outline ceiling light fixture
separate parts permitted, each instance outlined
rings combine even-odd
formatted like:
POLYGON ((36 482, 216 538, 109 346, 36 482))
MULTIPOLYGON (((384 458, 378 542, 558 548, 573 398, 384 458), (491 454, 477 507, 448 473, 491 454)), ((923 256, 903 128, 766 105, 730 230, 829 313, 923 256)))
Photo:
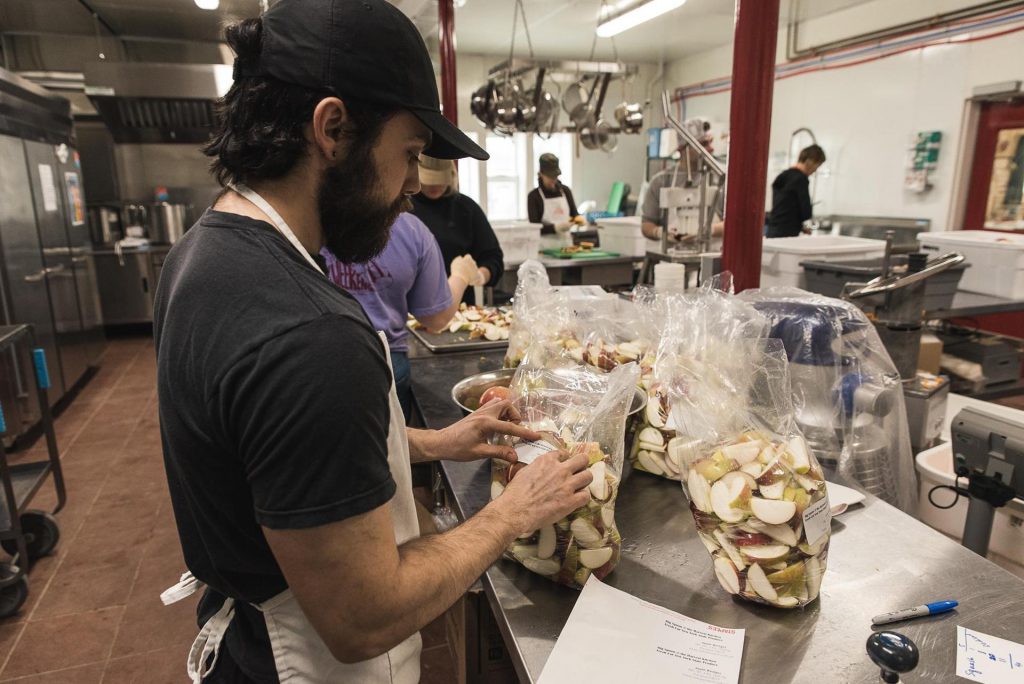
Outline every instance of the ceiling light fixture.
POLYGON ((611 15, 600 20, 596 30, 598 36, 606 38, 614 36, 682 6, 687 0, 649 0, 619 14, 611 15))
POLYGON ((194 0, 195 4, 201 9, 206 10, 218 10, 220 0, 194 0))

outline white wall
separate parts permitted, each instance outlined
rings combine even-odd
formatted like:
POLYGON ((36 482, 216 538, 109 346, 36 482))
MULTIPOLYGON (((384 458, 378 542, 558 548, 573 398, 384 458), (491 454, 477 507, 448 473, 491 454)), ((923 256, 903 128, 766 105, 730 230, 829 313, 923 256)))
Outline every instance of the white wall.
MULTIPOLYGON (((611 184, 617 181, 625 181, 632 186, 634 197, 638 192, 644 175, 646 136, 642 135, 618 135, 618 148, 612 153, 588 150, 579 145, 573 169, 573 194, 578 204, 589 199, 597 201, 598 209, 606 207, 611 184)), ((458 53, 456 58, 457 70, 457 93, 459 108, 459 125, 464 130, 485 130, 471 114, 469 104, 472 93, 485 83, 488 70, 508 55, 482 55, 458 53)), ((640 65, 640 70, 631 87, 627 86, 626 95, 644 100, 647 86, 656 71, 655 65, 640 65)), ((613 122, 613 110, 622 100, 621 85, 612 82, 607 93, 604 115, 613 122)), ((522 197, 524 217, 526 199, 522 197)), ((648 116, 644 126, 652 118, 648 116)))
MULTIPOLYGON (((829 159, 817 182, 815 214, 831 213, 926 218, 932 221, 932 230, 956 229, 945 224, 953 192, 952 185, 964 103, 975 86, 1015 79, 1024 79, 1024 38, 1018 33, 982 41, 957 43, 916 50, 861 65, 803 75, 776 81, 773 102, 769 180, 784 167, 791 133, 799 127, 811 127, 829 159), (922 195, 902 189, 909 139, 916 131, 939 130, 944 136, 933 188, 922 195)), ((729 45, 669 64, 667 84, 677 88, 730 75, 733 47, 729 45)), ((701 115, 727 123, 733 94, 729 92, 686 99, 686 116, 701 115)), ((785 32, 779 34, 779 62, 784 61, 785 32)), ((849 24, 846 35, 859 32, 862 28, 849 24)))

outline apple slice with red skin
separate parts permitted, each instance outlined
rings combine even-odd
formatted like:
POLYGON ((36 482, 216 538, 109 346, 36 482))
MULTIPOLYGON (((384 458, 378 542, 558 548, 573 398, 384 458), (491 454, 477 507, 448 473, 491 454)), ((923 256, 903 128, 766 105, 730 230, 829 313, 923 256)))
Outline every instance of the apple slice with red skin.
POLYGON ((776 602, 779 598, 776 590, 769 581, 762 568, 757 563, 753 563, 747 570, 747 581, 750 586, 759 596, 768 601, 772 602, 776 602))

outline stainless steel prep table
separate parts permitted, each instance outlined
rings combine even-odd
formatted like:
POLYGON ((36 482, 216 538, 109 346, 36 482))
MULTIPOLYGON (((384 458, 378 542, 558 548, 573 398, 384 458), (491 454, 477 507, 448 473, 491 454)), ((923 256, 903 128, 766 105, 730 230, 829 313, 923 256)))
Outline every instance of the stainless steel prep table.
MULTIPOLYGON (((544 265, 548 273, 551 285, 599 285, 605 287, 632 286, 634 277, 634 272, 643 259, 629 256, 579 259, 562 259, 538 256, 537 260, 544 265)), ((519 264, 507 266, 497 288, 505 292, 515 292, 519 264)))
MULTIPOLYGON (((865 642, 871 631, 870 618, 876 614, 951 597, 962 602, 957 612, 886 626, 913 639, 921 651, 921 663, 905 682, 954 682, 956 624, 1024 644, 1024 582, 914 519, 872 497, 834 521, 828 568, 820 599, 804 610, 784 611, 733 600, 721 588, 712 571, 708 553, 698 539, 679 484, 636 472, 621 485, 616 518, 624 540, 622 562, 607 582, 641 598, 716 625, 747 629, 741 683, 756 684, 795 682, 814 684, 875 683, 879 673, 865 654, 865 642)), ((521 681, 536 682, 578 595, 508 561, 498 561, 481 579, 521 681)), ((501 366, 501 353, 430 356, 429 363, 413 357, 413 388, 427 427, 440 428, 458 419, 460 415, 448 396, 453 383, 464 376, 501 366)), ((489 501, 489 463, 441 463, 458 517, 466 519, 489 501)), ((596 648, 614 648, 614 644, 599 644, 596 648)))

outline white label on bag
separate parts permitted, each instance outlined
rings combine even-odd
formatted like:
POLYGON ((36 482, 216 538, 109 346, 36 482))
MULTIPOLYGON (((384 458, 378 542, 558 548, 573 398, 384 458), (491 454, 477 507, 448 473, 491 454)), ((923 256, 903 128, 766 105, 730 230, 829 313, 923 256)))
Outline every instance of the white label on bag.
POLYGON ((813 547, 829 532, 831 517, 829 502, 827 492, 824 497, 806 508, 803 514, 803 518, 805 535, 808 545, 813 547))
POLYGON ((548 442, 541 440, 536 441, 527 441, 519 443, 514 449, 517 455, 518 462, 525 465, 531 463, 543 454, 557 450, 557 448, 548 442))

